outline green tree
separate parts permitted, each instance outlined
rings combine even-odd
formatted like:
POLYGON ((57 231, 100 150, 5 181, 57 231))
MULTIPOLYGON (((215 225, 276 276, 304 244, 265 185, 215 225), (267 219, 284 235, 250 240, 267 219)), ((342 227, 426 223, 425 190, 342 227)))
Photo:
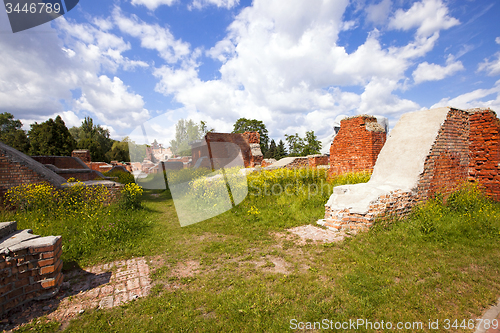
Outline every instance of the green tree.
POLYGON ((215 130, 214 128, 208 129, 207 123, 206 122, 202 120, 198 126, 199 126, 200 134, 201 137, 203 138, 207 133, 211 132, 215 132, 215 130))
POLYGON ((275 159, 278 160, 286 156, 287 154, 284 142, 281 140, 280 140, 278 145, 276 148, 275 159))
POLYGON ((289 135, 285 134, 286 140, 288 142, 289 152, 289 156, 305 156, 315 154, 319 154, 321 147, 321 142, 317 138, 314 133, 314 131, 306 131, 306 137, 302 138, 296 133, 293 135, 289 135))
POLYGON ((111 148, 106 154, 106 158, 112 161, 115 161, 130 162, 129 147, 129 141, 130 141, 128 137, 124 137, 121 141, 113 140, 113 144, 111 148))
POLYGON ((202 135, 202 131, 200 129, 200 125, 195 124, 193 120, 188 120, 180 119, 176 125, 176 130, 175 139, 170 141, 170 145, 173 153, 180 156, 191 156, 191 149, 189 143, 193 141, 201 139, 202 135))
POLYGON ((36 122, 30 126, 31 128, 28 134, 30 144, 29 153, 31 155, 66 156, 70 156, 72 151, 76 148, 76 142, 69 131, 61 117, 58 115, 55 120, 51 118, 45 122, 38 124, 36 122))
POLYGON ((24 153, 28 153, 29 149, 29 142, 26 133, 22 128, 22 124, 20 120, 14 120, 14 116, 7 112, 0 114, 0 141, 24 153))
POLYGON ((307 130, 306 135, 304 142, 304 147, 302 153, 303 156, 311 155, 316 154, 320 154, 321 147, 321 143, 317 138, 313 131, 308 131, 307 130))
POLYGON ((139 145, 137 144, 133 141, 129 140, 128 143, 128 149, 130 157, 130 161, 133 162, 142 162, 146 156, 146 148, 149 147, 145 144, 139 145))
POLYGON ((253 119, 239 118, 234 125, 234 129, 233 129, 232 133, 243 133, 247 131, 254 131, 259 132, 260 136, 260 142, 261 152, 265 155, 269 148, 269 140, 268 131, 264 123, 260 121, 253 119))
POLYGON ((276 157, 277 149, 276 144, 274 140, 271 140, 271 142, 268 151, 264 154, 264 158, 268 159, 271 158, 275 159, 276 157))
POLYGON ((81 126, 71 128, 70 131, 77 142, 77 147, 80 149, 89 149, 92 161, 99 161, 110 162, 109 155, 105 156, 112 148, 114 140, 110 139, 110 135, 109 130, 105 129, 100 124, 95 125, 92 118, 86 117, 81 126))
POLYGON ((301 156, 304 146, 304 139, 299 136, 297 132, 293 135, 289 135, 285 134, 286 142, 287 140, 288 146, 289 156, 301 156))

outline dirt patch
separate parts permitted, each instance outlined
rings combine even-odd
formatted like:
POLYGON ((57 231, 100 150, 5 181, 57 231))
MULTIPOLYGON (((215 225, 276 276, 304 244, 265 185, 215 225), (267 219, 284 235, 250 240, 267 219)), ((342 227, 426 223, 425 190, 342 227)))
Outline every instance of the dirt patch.
POLYGON ((186 262, 179 262, 176 267, 172 270, 172 274, 170 275, 181 278, 186 277, 193 277, 194 275, 199 273, 200 266, 200 262, 198 261, 190 260, 186 262))
MULTIPOLYGON (((309 242, 322 243, 328 243, 339 242, 350 235, 342 231, 334 231, 310 225, 305 225, 286 230, 293 235, 291 235, 284 235, 286 240, 295 240, 299 245, 303 245, 309 242), (299 237, 294 237, 292 236, 294 235, 299 237)), ((279 236, 283 237, 283 233, 279 236)))

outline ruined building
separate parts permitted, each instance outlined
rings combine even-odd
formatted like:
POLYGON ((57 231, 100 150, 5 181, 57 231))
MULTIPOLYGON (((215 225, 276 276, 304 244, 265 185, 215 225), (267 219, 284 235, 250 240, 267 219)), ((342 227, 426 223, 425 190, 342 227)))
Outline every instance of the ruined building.
POLYGON ((332 194, 325 207, 325 218, 319 223, 334 229, 347 229, 354 230, 371 228, 376 217, 386 214, 397 214, 403 217, 416 204, 427 199, 437 192, 447 194, 454 190, 464 181, 477 181, 484 189, 487 195, 500 202, 500 121, 491 109, 476 109, 464 110, 448 107, 434 109, 404 114, 391 132, 376 161, 371 179, 368 183, 335 187, 332 194))
POLYGON ((263 157, 260 147, 260 134, 257 132, 233 133, 214 133, 210 132, 205 135, 204 140, 199 140, 191 143, 192 157, 192 166, 199 166, 210 167, 208 159, 204 162, 198 160, 204 157, 217 158, 224 158, 221 156, 213 156, 215 155, 221 154, 221 150, 213 151, 212 146, 217 143, 232 143, 236 145, 240 148, 245 168, 246 167, 253 167, 262 163, 263 157))

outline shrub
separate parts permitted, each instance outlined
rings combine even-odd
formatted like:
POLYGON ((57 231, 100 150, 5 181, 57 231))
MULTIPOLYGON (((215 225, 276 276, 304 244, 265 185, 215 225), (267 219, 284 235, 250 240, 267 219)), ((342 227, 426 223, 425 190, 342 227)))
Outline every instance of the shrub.
POLYGON ((134 183, 130 183, 125 185, 121 191, 120 206, 125 209, 136 209, 141 208, 141 204, 140 200, 143 193, 143 188, 138 185, 134 183))
POLYGON ((115 169, 117 170, 110 171, 103 173, 104 176, 109 177, 117 178, 116 181, 120 183, 125 184, 134 183, 135 181, 134 177, 131 173, 122 171, 115 169))

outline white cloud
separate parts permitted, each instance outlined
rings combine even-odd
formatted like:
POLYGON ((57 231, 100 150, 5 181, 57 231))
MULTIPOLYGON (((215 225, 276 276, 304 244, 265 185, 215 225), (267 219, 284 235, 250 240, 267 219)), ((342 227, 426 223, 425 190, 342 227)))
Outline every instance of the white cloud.
POLYGON ((131 4, 135 6, 141 5, 146 6, 149 10, 153 11, 158 7, 162 5, 165 5, 170 6, 177 2, 177 0, 131 0, 131 4))
POLYGON ((495 84, 492 88, 488 89, 478 89, 468 93, 462 94, 454 98, 444 98, 437 103, 430 108, 445 106, 458 107, 456 108, 466 109, 480 107, 488 107, 498 112, 500 109, 500 80, 495 83, 495 84))
POLYGON ((117 76, 112 79, 102 74, 96 81, 83 87, 82 90, 82 96, 76 101, 75 106, 77 110, 84 110, 89 111, 96 115, 98 118, 106 123, 123 128, 129 128, 148 119, 149 115, 148 110, 144 109, 144 101, 140 95, 129 92, 127 86, 117 76))
POLYGON ((115 7, 112 14, 115 23, 121 31, 139 39, 140 39, 142 47, 158 51, 161 57, 169 63, 175 63, 190 54, 190 44, 175 38, 168 28, 163 28, 156 24, 152 25, 146 23, 140 20, 136 15, 132 15, 130 18, 123 15, 119 7, 115 7))
POLYGON ((410 9, 406 11, 402 9, 398 9, 390 20, 389 24, 389 28, 406 31, 417 27, 417 36, 422 36, 427 37, 443 29, 448 29, 460 23, 458 20, 448 15, 448 8, 443 4, 441 0, 421 0, 423 1, 414 3, 410 9))
POLYGON ((496 59, 494 59, 490 61, 486 59, 478 65, 478 71, 484 71, 488 74, 486 75, 492 76, 499 75, 500 73, 500 51, 495 54, 496 59))
POLYGON ((399 87, 397 81, 388 79, 380 79, 376 78, 366 85, 365 90, 361 95, 361 102, 358 110, 358 114, 378 114, 390 116, 395 116, 407 112, 418 110, 421 107, 416 103, 410 100, 399 98, 391 93, 399 87))
POLYGON ((412 74, 415 82, 417 84, 427 81, 434 81, 441 80, 448 76, 455 74, 457 72, 465 69, 463 66, 461 61, 456 61, 452 55, 449 55, 446 61, 446 66, 442 66, 435 64, 430 64, 427 62, 420 63, 416 69, 412 74))
POLYGON ((496 43, 499 44, 500 44, 500 37, 496 37, 495 40, 496 43))
POLYGON ((192 4, 188 7, 191 8, 202 9, 202 8, 213 5, 220 8, 230 9, 234 7, 239 4, 239 0, 194 0, 192 4))
MULTIPOLYGON (((268 127, 276 129, 270 135, 275 137, 297 132, 303 135, 306 130, 314 130, 319 137, 329 135, 336 115, 363 113, 387 115, 393 120, 404 112, 413 111, 421 108, 416 102, 396 96, 395 91, 406 89, 407 79, 404 74, 417 58, 424 56, 433 49, 439 37, 439 32, 417 35, 405 45, 385 47, 380 42, 380 32, 376 29, 369 33, 365 41, 353 53, 348 53, 344 47, 337 44, 339 31, 353 24, 342 20, 348 1, 313 0, 309 2, 293 0, 284 8, 279 0, 255 0, 252 6, 243 9, 228 28, 227 36, 206 52, 206 55, 221 61, 220 80, 201 81, 198 76, 197 63, 184 61, 180 68, 167 65, 158 68, 153 72, 159 80, 155 90, 166 95, 172 95, 176 101, 208 117, 224 122, 228 128, 238 118, 251 116, 264 122, 268 127), (352 86, 358 86, 363 92, 359 94, 342 90, 352 86)), ((456 64, 448 64, 447 70, 456 69, 456 64)), ((383 5, 391 4, 386 1, 383 5)))
POLYGON ((392 4, 392 0, 381 0, 378 4, 374 4, 370 5, 365 9, 368 21, 378 25, 385 23, 390 13, 392 4))

